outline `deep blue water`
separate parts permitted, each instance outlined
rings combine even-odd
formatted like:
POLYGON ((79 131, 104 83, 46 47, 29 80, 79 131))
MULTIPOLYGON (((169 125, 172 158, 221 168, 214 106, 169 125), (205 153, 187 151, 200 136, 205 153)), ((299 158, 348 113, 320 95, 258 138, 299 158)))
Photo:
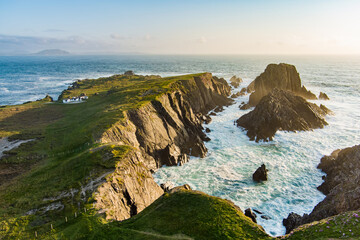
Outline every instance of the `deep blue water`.
POLYGON ((311 212, 312 208, 325 197, 315 188, 322 183, 322 174, 316 167, 323 154, 329 154, 336 149, 352 146, 360 143, 360 56, 354 56, 152 56, 137 56, 70 56, 48 57, 32 56, 0 57, 0 105, 20 103, 41 98, 48 94, 56 98, 69 84, 77 79, 102 77, 122 73, 127 70, 132 70, 137 74, 154 74, 164 76, 202 72, 211 72, 215 75, 228 79, 235 74, 243 78, 244 82, 241 87, 245 86, 249 83, 266 68, 267 64, 284 62, 296 65, 305 86, 317 95, 321 90, 329 95, 330 101, 313 101, 318 104, 323 103, 336 114, 327 118, 329 126, 309 132, 291 133, 279 132, 272 143, 255 143, 249 141, 243 130, 234 126, 233 121, 248 111, 240 111, 238 105, 243 101, 247 101, 248 96, 238 98, 236 104, 226 108, 222 113, 218 114, 208 126, 212 131, 209 135, 212 141, 205 144, 209 150, 208 156, 202 159, 191 158, 190 162, 180 167, 163 167, 153 175, 158 183, 169 181, 177 185, 188 183, 194 189, 203 191, 209 194, 229 199, 242 208, 254 207, 272 218, 268 221, 258 217, 258 222, 272 235, 281 235, 285 231, 281 220, 293 211, 300 214, 311 212), (264 162, 269 170, 269 179, 266 183, 256 184, 251 179, 252 174, 264 162))

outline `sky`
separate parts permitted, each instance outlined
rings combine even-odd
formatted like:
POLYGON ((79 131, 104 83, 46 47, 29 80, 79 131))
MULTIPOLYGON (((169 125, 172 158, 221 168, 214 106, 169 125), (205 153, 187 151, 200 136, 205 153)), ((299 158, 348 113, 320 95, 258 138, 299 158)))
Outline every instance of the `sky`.
POLYGON ((126 53, 161 54, 312 54, 316 55, 333 54, 360 54, 360 0, 354 0, 220 0, 141 0, 121 1, 101 0, 103 1, 83 0, 62 1, 52 0, 0 0, 0 55, 31 53, 47 49, 62 49, 75 54, 122 54, 126 53))

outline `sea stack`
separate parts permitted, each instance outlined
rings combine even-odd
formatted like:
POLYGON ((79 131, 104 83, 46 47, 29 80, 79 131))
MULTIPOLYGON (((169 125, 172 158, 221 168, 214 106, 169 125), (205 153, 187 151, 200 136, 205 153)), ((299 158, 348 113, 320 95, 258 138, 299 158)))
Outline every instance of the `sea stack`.
POLYGON ((303 98, 294 94, 289 91, 282 90, 274 88, 267 96, 263 97, 254 110, 244 115, 237 120, 237 126, 245 128, 250 139, 258 142, 260 140, 271 141, 278 130, 289 131, 303 131, 318 128, 322 128, 328 124, 323 117, 330 111, 326 108, 317 106, 316 104, 308 102, 303 98))
POLYGON ((265 164, 262 164, 261 167, 260 167, 254 172, 253 176, 253 180, 257 182, 266 181, 267 179, 267 174, 268 170, 266 168, 265 164))
POLYGON ((300 77, 297 71, 295 66, 289 64, 281 63, 279 64, 270 64, 266 67, 265 71, 256 78, 248 87, 248 91, 254 91, 250 96, 249 100, 249 104, 253 106, 257 105, 264 96, 265 96, 275 88, 286 90, 292 92, 297 95, 304 97, 306 99, 317 99, 317 97, 303 86, 302 86, 300 77))

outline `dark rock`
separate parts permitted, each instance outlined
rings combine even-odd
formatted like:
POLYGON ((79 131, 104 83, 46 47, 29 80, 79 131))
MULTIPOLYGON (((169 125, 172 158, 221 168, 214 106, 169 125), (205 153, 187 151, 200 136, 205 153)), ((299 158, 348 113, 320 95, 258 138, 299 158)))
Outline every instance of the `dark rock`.
POLYGON ((264 214, 262 212, 258 210, 253 208, 252 210, 257 213, 260 214, 264 214))
POLYGON ((330 99, 327 95, 326 93, 320 92, 319 97, 319 99, 324 100, 330 100, 330 99))
POLYGON ((237 126, 241 126, 247 130, 247 134, 251 140, 257 140, 271 141, 277 130, 290 131, 304 131, 318 128, 322 128, 326 125, 328 125, 324 118, 327 112, 315 104, 307 102, 304 98, 295 95, 288 91, 281 90, 274 88, 267 96, 263 97, 254 110, 244 115, 237 120, 237 126))
POLYGON ((266 215, 263 215, 260 217, 266 220, 270 220, 272 218, 266 215))
POLYGON ((167 145, 167 147, 159 152, 159 154, 160 160, 162 165, 171 166, 178 165, 182 165, 187 162, 188 162, 188 158, 187 154, 185 154, 181 153, 181 151, 179 147, 174 144, 170 145, 167 145))
POLYGON ((217 114, 213 112, 212 112, 208 115, 212 116, 216 116, 217 114))
POLYGON ((246 95, 246 92, 238 91, 240 92, 235 93, 231 95, 231 98, 237 98, 237 97, 246 95))
POLYGON ((319 221, 323 219, 343 213, 360 209, 360 187, 359 183, 360 175, 360 144, 352 147, 334 151, 330 156, 324 156, 317 167, 327 174, 322 184, 317 188, 326 195, 325 199, 316 205, 312 212, 308 215, 306 214, 299 218, 296 213, 296 221, 289 221, 297 224, 289 224, 289 231, 290 231, 298 226, 315 221, 319 221))
POLYGON ((206 128, 205 131, 206 133, 210 133, 212 131, 208 128, 206 128))
POLYGON ((239 87, 241 85, 239 84, 243 82, 243 81, 242 79, 236 76, 233 76, 230 80, 230 85, 231 85, 235 88, 239 87))
POLYGON ((243 104, 239 106, 240 110, 246 110, 252 107, 250 105, 245 103, 246 104, 243 104))
POLYGON ((254 92, 250 96, 249 100, 249 104, 253 106, 257 105, 264 96, 265 96, 275 88, 290 91, 297 95, 301 96, 307 99, 317 99, 316 96, 309 91, 303 86, 301 86, 301 80, 299 74, 296 69, 295 66, 283 63, 279 64, 269 64, 263 73, 255 79, 254 84, 254 92))
POLYGON ((283 219, 283 225, 285 226, 286 230, 286 234, 290 233, 291 231, 302 224, 302 217, 299 215, 295 213, 291 212, 286 219, 283 219))
POLYGON ((200 117, 201 121, 205 123, 205 124, 209 124, 212 120, 210 116, 208 115, 201 115, 200 117))
POLYGON ((266 168, 265 164, 262 164, 261 167, 260 167, 254 172, 253 176, 253 180, 257 182, 266 181, 267 179, 267 174, 268 170, 266 168))
POLYGON ((215 108, 214 111, 214 112, 219 113, 217 112, 221 112, 225 109, 221 106, 219 106, 215 108))
POLYGON ((130 71, 126 71, 124 74, 124 75, 129 76, 134 76, 135 75, 133 71, 129 70, 130 71))
POLYGON ((247 208, 245 211, 245 216, 249 217, 254 223, 257 223, 256 217, 257 217, 255 213, 254 214, 250 208, 247 208))

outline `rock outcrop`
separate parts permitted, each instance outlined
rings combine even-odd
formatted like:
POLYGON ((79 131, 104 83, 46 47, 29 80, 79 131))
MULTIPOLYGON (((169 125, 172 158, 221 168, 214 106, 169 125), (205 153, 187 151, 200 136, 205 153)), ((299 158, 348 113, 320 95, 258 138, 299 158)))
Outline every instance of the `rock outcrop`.
POLYGON ((245 215, 246 216, 250 218, 254 223, 257 223, 256 217, 257 217, 255 213, 253 212, 252 211, 250 208, 247 208, 244 213, 245 215))
POLYGON ((131 145, 134 149, 132 154, 128 156, 121 171, 117 169, 111 176, 112 181, 108 181, 99 188, 95 197, 97 209, 106 213, 108 219, 124 220, 139 212, 161 195, 163 191, 153 180, 151 173, 163 165, 180 165, 187 162, 189 156, 204 157, 207 151, 203 140, 210 140, 206 136, 201 125, 207 118, 206 113, 218 106, 228 105, 232 102, 228 97, 232 90, 225 80, 214 77, 209 73, 207 73, 189 80, 180 80, 176 83, 178 87, 173 91, 165 94, 137 109, 127 111, 125 120, 114 125, 99 137, 99 142, 103 144, 131 145))
POLYGON ((327 95, 326 93, 320 92, 319 97, 318 98, 322 100, 330 100, 330 99, 327 95))
POLYGON ((326 125, 328 125, 324 118, 327 113, 324 109, 312 103, 307 102, 304 98, 294 95, 292 92, 281 90, 274 88, 267 96, 263 97, 254 110, 244 115, 237 120, 237 125, 246 129, 250 140, 260 141, 258 140, 271 141, 278 130, 289 131, 303 131, 318 128, 322 128, 326 125))
POLYGON ((234 88, 238 88, 243 81, 241 78, 234 75, 232 78, 231 76, 230 83, 234 88))
POLYGON ((309 91, 303 86, 301 84, 301 80, 299 74, 296 69, 295 66, 283 63, 277 64, 269 64, 266 68, 264 72, 253 81, 248 87, 248 92, 254 90, 249 99, 249 104, 253 106, 257 105, 264 96, 265 96, 275 88, 290 91, 297 95, 304 97, 306 99, 317 99, 315 95, 309 91), (252 84, 254 86, 249 86, 252 84))
POLYGON ((359 183, 360 179, 360 144, 352 147, 334 151, 330 156, 324 156, 317 167, 327 174, 322 184, 317 188, 326 195, 325 199, 315 206, 312 212, 308 215, 306 214, 301 217, 300 215, 292 213, 283 222, 286 227, 288 232, 297 227, 304 224, 319 220, 342 213, 360 209, 360 187, 359 183))
POLYGON ((266 168, 265 164, 262 164, 261 167, 258 168, 254 173, 252 177, 254 181, 259 182, 268 180, 267 179, 267 174, 268 170, 266 168))

